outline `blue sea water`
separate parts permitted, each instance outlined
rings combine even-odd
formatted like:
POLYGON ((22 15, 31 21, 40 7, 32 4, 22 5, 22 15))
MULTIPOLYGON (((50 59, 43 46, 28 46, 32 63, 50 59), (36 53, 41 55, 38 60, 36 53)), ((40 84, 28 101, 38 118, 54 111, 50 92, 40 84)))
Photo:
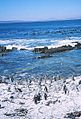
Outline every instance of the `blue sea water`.
MULTIPOLYGON (((11 47, 11 46, 15 46, 18 48, 23 48, 23 47, 32 49, 33 47, 48 46, 54 45, 58 45, 58 42, 62 41, 62 44, 64 41, 71 40, 81 40, 81 20, 68 20, 64 21, 56 21, 38 22, 14 22, 0 23, 0 45, 11 47)), ((36 77, 45 75, 54 76, 71 77, 69 76, 75 75, 73 76, 81 75, 81 51, 80 49, 78 50, 72 50, 67 52, 57 53, 52 54, 52 57, 48 58, 40 59, 35 58, 39 56, 42 54, 32 52, 32 50, 16 50, 12 52, 10 52, 2 56, 0 56, 0 75, 3 76, 11 75, 23 77, 36 77)))

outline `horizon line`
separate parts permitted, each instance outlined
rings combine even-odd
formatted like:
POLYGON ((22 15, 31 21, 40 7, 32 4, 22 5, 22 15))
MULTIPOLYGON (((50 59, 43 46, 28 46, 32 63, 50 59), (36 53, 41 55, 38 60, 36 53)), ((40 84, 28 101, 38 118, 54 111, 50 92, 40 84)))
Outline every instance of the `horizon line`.
POLYGON ((12 23, 17 22, 44 22, 57 21, 63 21, 76 20, 81 20, 81 18, 72 18, 70 19, 53 19, 41 20, 1 20, 0 22, 5 22, 3 23, 8 22, 14 22, 12 23))

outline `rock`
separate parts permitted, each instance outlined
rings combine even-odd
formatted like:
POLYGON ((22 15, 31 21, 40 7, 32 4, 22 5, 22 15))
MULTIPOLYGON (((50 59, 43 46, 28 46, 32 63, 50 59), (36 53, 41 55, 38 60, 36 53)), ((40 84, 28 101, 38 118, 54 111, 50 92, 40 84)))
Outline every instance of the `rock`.
POLYGON ((62 46, 57 48, 53 48, 49 49, 49 51, 47 52, 52 53, 57 53, 60 52, 58 53, 66 51, 73 50, 73 47, 69 45, 68 46, 64 45, 66 46, 62 46))
POLYGON ((0 46, 0 53, 2 53, 6 51, 6 47, 2 46, 0 46))
POLYGON ((65 117, 63 118, 68 118, 75 119, 76 117, 80 117, 81 115, 81 111, 77 111, 75 112, 67 113, 65 117))
POLYGON ((16 47, 12 47, 12 50, 17 50, 17 48, 16 47))
POLYGON ((0 78, 0 83, 2 83, 2 80, 0 78))
POLYGON ((8 52, 12 51, 12 49, 6 49, 6 47, 4 46, 0 46, 0 54, 2 54, 2 55, 8 52))
POLYGON ((3 83, 8 84, 8 82, 1 79, 0 78, 0 83, 3 83))
POLYGON ((75 48, 80 49, 81 49, 81 43, 78 42, 75 46, 75 48))
POLYGON ((48 51, 48 47, 43 47, 45 48, 34 48, 33 52, 44 53, 46 53, 48 51))
POLYGON ((26 48, 22 48, 19 50, 28 50, 26 48))
POLYGON ((33 52, 44 53, 52 54, 52 53, 65 52, 63 51, 73 50, 73 47, 69 45, 68 46, 64 45, 66 46, 60 46, 62 47, 48 49, 48 47, 40 48, 34 48, 33 52))
POLYGON ((46 55, 44 55, 36 57, 36 59, 43 59, 52 57, 52 55, 48 54, 46 55))

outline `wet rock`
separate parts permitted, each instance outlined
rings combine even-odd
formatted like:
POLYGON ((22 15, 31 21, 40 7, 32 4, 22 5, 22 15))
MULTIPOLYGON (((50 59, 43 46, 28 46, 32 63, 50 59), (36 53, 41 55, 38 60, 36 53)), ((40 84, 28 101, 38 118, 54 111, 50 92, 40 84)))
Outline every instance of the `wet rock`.
POLYGON ((6 47, 2 46, 0 46, 0 53, 2 53, 6 51, 6 47))
POLYGON ((43 53, 49 53, 49 54, 61 52, 72 50, 73 50, 73 47, 69 45, 68 46, 64 45, 66 46, 60 46, 62 47, 48 49, 48 47, 40 48, 36 48, 32 51, 34 52, 43 53))
POLYGON ((67 113, 65 117, 63 118, 68 118, 75 119, 76 117, 80 117, 81 115, 81 111, 77 111, 75 112, 67 113))
POLYGON ((26 48, 22 48, 19 50, 28 50, 26 48))
POLYGON ((4 46, 0 46, 0 54, 2 54, 2 55, 13 50, 10 49, 6 49, 6 47, 4 46))
POLYGON ((2 80, 0 78, 0 83, 2 83, 2 80))
POLYGON ((8 84, 8 82, 1 79, 0 78, 0 83, 3 83, 8 84))
POLYGON ((78 42, 75 46, 75 48, 80 49, 81 49, 81 43, 78 42))
POLYGON ((33 52, 44 53, 46 53, 48 51, 48 47, 43 47, 45 48, 34 48, 33 52))
POLYGON ((49 55, 44 55, 36 57, 36 59, 43 59, 52 57, 52 55, 48 54, 49 55))
POLYGON ((12 50, 17 50, 17 48, 16 47, 12 47, 12 50))
POLYGON ((62 52, 66 51, 73 50, 73 47, 69 45, 67 47, 66 45, 61 47, 60 47, 52 49, 51 51, 50 49, 50 53, 55 53, 62 52))

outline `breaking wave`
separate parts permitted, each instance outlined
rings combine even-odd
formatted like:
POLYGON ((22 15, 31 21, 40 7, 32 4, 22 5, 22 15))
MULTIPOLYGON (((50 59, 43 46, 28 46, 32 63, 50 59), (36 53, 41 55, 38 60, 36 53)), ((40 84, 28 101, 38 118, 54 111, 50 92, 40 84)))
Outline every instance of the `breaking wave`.
POLYGON ((76 42, 81 43, 81 37, 68 37, 70 38, 62 39, 52 39, 54 38, 48 39, 13 39, 7 40, 9 39, 5 40, 0 40, 0 45, 5 46, 6 46, 7 49, 17 48, 15 49, 20 50, 22 49, 25 50, 33 50, 35 48, 41 48, 48 47, 48 49, 62 47, 60 46, 64 46, 67 45, 65 46, 71 45, 69 46, 76 47, 74 46, 78 43, 76 42))

